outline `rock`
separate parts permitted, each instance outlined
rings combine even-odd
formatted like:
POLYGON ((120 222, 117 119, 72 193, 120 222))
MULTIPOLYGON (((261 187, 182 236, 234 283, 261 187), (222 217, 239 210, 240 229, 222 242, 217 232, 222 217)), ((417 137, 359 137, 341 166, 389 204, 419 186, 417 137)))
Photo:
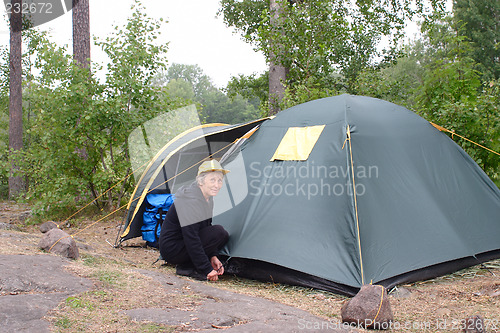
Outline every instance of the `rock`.
POLYGON ((45 251, 55 253, 71 259, 78 259, 79 255, 79 251, 75 241, 70 235, 63 231, 57 228, 54 228, 45 233, 39 243, 39 247, 45 251))
POLYGON ((17 217, 19 221, 23 222, 32 217, 32 211, 30 210, 29 210, 19 213, 18 217, 17 217))
POLYGON ((379 285, 364 285, 357 294, 341 308, 341 312, 342 322, 351 324, 355 324, 364 328, 379 329, 386 329, 390 328, 390 324, 393 320, 393 315, 389 300, 385 288, 379 285))
POLYGON ((390 295, 396 298, 407 298, 411 296, 411 292, 409 289, 402 287, 397 287, 399 288, 394 288, 394 291, 391 292, 390 295))
POLYGON ((92 281, 75 275, 64 268, 68 263, 68 259, 50 255, 0 255, 0 302, 0 332, 34 332, 41 333, 54 331, 49 328, 47 317, 51 315, 49 311, 56 309, 59 304, 72 295, 77 295, 91 289, 93 285, 92 281))
POLYGON ((39 228, 42 233, 45 233, 52 229, 60 227, 55 222, 51 221, 48 221, 44 223, 39 228))
POLYGON ((485 332, 484 325, 484 321, 482 317, 478 315, 475 315, 465 319, 465 326, 462 332, 469 333, 481 333, 485 332))
POLYGON ((21 229, 16 226, 8 223, 0 222, 0 230, 12 230, 21 231, 19 230, 21 229))

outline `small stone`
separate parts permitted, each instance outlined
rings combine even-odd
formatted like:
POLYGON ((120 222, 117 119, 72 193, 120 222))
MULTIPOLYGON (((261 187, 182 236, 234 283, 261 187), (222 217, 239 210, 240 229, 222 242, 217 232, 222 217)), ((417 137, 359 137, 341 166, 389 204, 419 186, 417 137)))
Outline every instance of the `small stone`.
POLYGON ((485 332, 484 325, 484 321, 482 317, 478 315, 475 315, 465 319, 465 327, 462 332, 469 333, 481 333, 485 332))
POLYGON ((52 229, 57 228, 58 228, 58 224, 52 221, 48 221, 44 223, 39 228, 42 233, 45 233, 52 229))
POLYGON ((390 295, 396 298, 407 298, 411 296, 411 291, 406 288, 402 287, 397 287, 399 288, 395 288, 394 291, 391 292, 390 295))
POLYGON ((357 325, 364 328, 381 329, 388 329, 393 319, 393 315, 389 300, 385 288, 379 285, 364 285, 357 294, 342 307, 341 312, 342 322, 357 325))

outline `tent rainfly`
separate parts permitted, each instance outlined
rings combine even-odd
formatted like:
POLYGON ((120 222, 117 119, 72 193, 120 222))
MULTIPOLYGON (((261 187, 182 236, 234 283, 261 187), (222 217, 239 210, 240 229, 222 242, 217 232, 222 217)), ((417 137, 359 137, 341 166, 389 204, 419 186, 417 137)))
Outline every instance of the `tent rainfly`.
POLYGON ((246 277, 318 288, 349 295, 355 294, 362 285, 372 283, 390 288, 399 284, 436 277, 495 258, 500 257, 500 191, 477 164, 454 142, 430 123, 406 108, 382 100, 361 96, 341 95, 305 103, 280 112, 275 118, 265 121, 250 138, 245 139, 223 157, 222 165, 231 171, 227 176, 226 187, 215 199, 214 224, 222 224, 231 236, 223 253, 229 258, 227 271, 246 277))
POLYGON ((229 170, 224 186, 215 199, 213 224, 222 224, 231 236, 222 253, 227 259, 226 272, 250 278, 312 287, 353 296, 363 284, 380 284, 388 288, 403 283, 431 278, 500 257, 500 191, 475 162, 452 140, 430 123, 406 108, 381 100, 362 96, 340 95, 302 104, 280 112, 276 117, 234 126, 209 126, 194 129, 169 142, 158 154, 144 173, 131 199, 124 231, 119 241, 140 236, 141 217, 145 195, 171 177, 176 180, 154 190, 169 193, 179 186, 194 180, 197 167, 203 158, 224 147, 215 157, 229 170))

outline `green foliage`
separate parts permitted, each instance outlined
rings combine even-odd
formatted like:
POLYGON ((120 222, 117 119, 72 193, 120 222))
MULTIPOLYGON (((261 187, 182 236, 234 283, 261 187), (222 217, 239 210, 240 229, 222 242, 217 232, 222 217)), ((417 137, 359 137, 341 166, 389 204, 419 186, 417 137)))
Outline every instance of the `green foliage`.
POLYGON ((500 61, 499 57, 500 49, 500 30, 498 24, 500 16, 500 2, 497 0, 453 0, 454 23, 463 27, 458 32, 460 36, 466 37, 471 43, 471 48, 467 54, 477 63, 476 69, 482 74, 483 81, 495 80, 500 78, 500 61))
POLYGON ((66 54, 64 48, 60 48, 43 38, 38 44, 35 67, 40 71, 40 76, 32 79, 24 99, 29 106, 27 111, 31 114, 31 120, 27 133, 31 141, 25 152, 23 169, 29 180, 28 199, 35 198, 38 202, 36 209, 50 207, 56 212, 66 207, 73 208, 75 204, 73 197, 75 193, 82 194, 87 192, 86 187, 91 180, 93 167, 97 162, 97 157, 92 150, 84 153, 88 130, 82 121, 95 107, 95 100, 89 99, 99 87, 86 71, 72 64, 70 56, 66 54))
POLYGON ((62 329, 69 329, 71 328, 73 324, 70 319, 64 316, 64 317, 59 318, 55 323, 55 326, 62 329))
POLYGON ((96 45, 101 46, 111 60, 107 67, 106 88, 103 92, 106 102, 105 108, 114 113, 106 116, 108 122, 106 128, 115 127, 115 130, 122 132, 122 138, 127 135, 127 131, 123 131, 122 125, 135 127, 165 109, 166 104, 160 88, 152 84, 154 78, 166 65, 165 53, 167 52, 167 45, 155 45, 162 22, 154 21, 146 16, 144 8, 136 1, 133 14, 124 30, 115 27, 115 34, 104 41, 98 41, 96 45))
POLYGON ((265 12, 269 9, 269 0, 252 1, 250 0, 220 0, 221 8, 218 14, 223 16, 224 22, 227 26, 234 27, 235 31, 240 32, 243 38, 248 42, 259 45, 260 39, 258 32, 265 23, 261 14, 265 12))
POLYGON ((173 80, 182 80, 190 84, 193 93, 197 100, 204 97, 202 96, 211 91, 217 90, 212 81, 208 76, 204 74, 203 70, 197 65, 189 65, 179 64, 173 63, 168 69, 166 75, 163 76, 163 81, 168 81, 165 83, 169 83, 173 80))
POLYGON ((258 76, 254 74, 247 76, 241 74, 237 77, 232 77, 228 83, 225 90, 229 98, 233 98, 239 95, 245 98, 257 108, 258 108, 260 104, 262 110, 267 109, 264 107, 268 101, 269 81, 269 76, 267 72, 258 76))
POLYGON ((195 97, 193 86, 191 83, 181 78, 177 79, 172 79, 165 85, 166 93, 170 96, 179 98, 188 101, 194 101, 195 97))
MULTIPOLYGON (((500 100, 498 80, 481 82, 481 74, 477 70, 477 63, 470 57, 472 45, 462 34, 456 32, 463 28, 456 25, 451 18, 424 23, 424 38, 405 48, 403 57, 377 68, 364 71, 357 81, 357 88, 360 93, 394 102, 414 110, 425 118, 473 141, 496 151, 500 151, 500 100)), ((500 160, 499 156, 453 134, 452 138, 464 148, 496 183, 500 184, 500 160)))
MULTIPOLYGON (((428 27, 427 34, 429 47, 432 51, 433 58, 425 66, 425 72, 423 78, 423 83, 419 89, 420 94, 417 103, 417 110, 427 119, 437 123, 479 144, 491 147, 496 145, 500 137, 499 129, 500 121, 498 109, 500 105, 497 86, 497 82, 490 82, 485 85, 481 85, 480 74, 476 69, 476 62, 469 57, 471 47, 469 42, 462 36, 454 31, 460 30, 446 21, 442 24, 436 23, 428 27)), ((457 139, 460 144, 493 179, 497 178, 500 162, 497 156, 467 141, 457 139)))
POLYGON ((197 106, 199 110, 199 117, 202 123, 225 123, 234 124, 248 121, 256 119, 260 117, 260 112, 258 109, 258 103, 253 97, 253 102, 246 97, 252 97, 249 95, 244 96, 233 91, 232 93, 227 95, 218 88, 214 86, 210 78, 204 74, 202 69, 196 65, 172 64, 166 73, 162 73, 155 78, 156 84, 165 86, 166 91, 171 98, 181 98, 187 101, 193 101, 197 106))
POLYGON ((415 107, 417 95, 417 90, 422 83, 424 70, 422 64, 423 61, 422 56, 423 45, 421 41, 415 41, 413 45, 405 47, 401 56, 394 61, 380 64, 380 65, 368 68, 361 72, 356 81, 356 89, 357 94, 370 96, 390 101, 399 105, 405 106, 411 109, 415 107))
POLYGON ((66 299, 66 304, 70 307, 74 309, 87 308, 85 309, 92 310, 93 308, 92 304, 90 304, 90 302, 82 300, 82 299, 75 297, 71 296, 66 299))
POLYGON ((427 2, 427 8, 422 1, 363 1, 349 2, 341 0, 280 1, 279 17, 273 21, 269 6, 269 1, 239 0, 222 0, 220 13, 225 23, 240 32, 245 40, 253 44, 268 57, 273 54, 278 62, 288 69, 286 84, 289 100, 303 101, 308 95, 312 98, 318 95, 309 90, 319 87, 325 90, 355 93, 355 85, 359 73, 382 54, 377 47, 382 38, 388 39, 393 47, 402 35, 405 20, 418 16, 425 17, 430 13, 443 11, 444 1, 439 0, 427 2), (302 96, 292 96, 296 93, 302 96))
POLYGON ((280 109, 286 109, 296 105, 304 103, 313 100, 327 97, 339 94, 337 91, 323 88, 320 84, 315 83, 311 78, 309 81, 293 86, 293 90, 288 87, 286 89, 284 97, 280 105, 280 109))
POLYGON ((230 98, 220 91, 209 93, 203 100, 202 109, 202 116, 206 121, 208 123, 214 123, 219 122, 233 124, 241 123, 260 118, 260 113, 258 109, 246 99, 239 95, 230 98))
POLYGON ((34 34, 30 36, 25 64, 29 66, 24 97, 25 112, 28 116, 27 128, 28 144, 23 157, 23 172, 30 182, 26 199, 34 201, 34 213, 39 215, 69 214, 79 205, 94 200, 97 207, 111 209, 120 206, 125 193, 131 189, 131 180, 126 178, 131 172, 127 139, 132 130, 146 121, 167 110, 171 105, 162 88, 152 84, 152 79, 165 65, 166 45, 155 45, 161 23, 146 17, 140 3, 136 2, 132 8, 133 13, 124 29, 115 28, 115 33, 103 41, 97 41, 97 45, 101 47, 110 59, 105 83, 99 82, 94 73, 75 65, 66 50, 52 43, 44 35, 34 34))

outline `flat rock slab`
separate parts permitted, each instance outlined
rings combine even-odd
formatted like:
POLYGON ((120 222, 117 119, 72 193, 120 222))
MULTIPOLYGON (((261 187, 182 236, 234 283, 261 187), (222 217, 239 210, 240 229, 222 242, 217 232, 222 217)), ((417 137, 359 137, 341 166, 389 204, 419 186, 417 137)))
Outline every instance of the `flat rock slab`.
MULTIPOLYGON (((160 270, 138 270, 138 272, 159 282, 166 291, 173 295, 177 294, 196 295, 197 302, 185 309, 163 308, 140 308, 123 311, 130 318, 137 321, 147 321, 180 327, 182 331, 216 331, 220 329, 232 332, 346 332, 350 331, 338 328, 339 323, 321 318, 299 309, 261 298, 244 295, 221 289, 208 282, 199 282, 165 273, 160 270)), ((50 255, 0 255, 0 332, 33 332, 42 333, 49 332, 49 323, 43 319, 49 311, 70 296, 87 291, 92 287, 92 281, 71 274, 63 268, 72 260, 63 257, 50 255)))
POLYGON ((18 231, 21 229, 16 226, 15 225, 3 222, 0 222, 0 230, 14 230, 18 231))
POLYGON ((54 309, 63 300, 70 296, 89 290, 92 286, 92 281, 78 277, 63 269, 71 261, 61 257, 49 255, 0 255, 0 328, 6 332, 49 332, 49 324, 42 319, 48 311, 54 309))
POLYGON ((335 322, 314 316, 307 312, 293 307, 261 298, 244 295, 221 289, 212 286, 207 282, 197 282, 175 276, 163 274, 159 272, 139 270, 139 273, 150 277, 161 283, 168 292, 177 293, 187 289, 203 297, 201 304, 189 310, 150 308, 143 308, 124 311, 131 319, 138 321, 149 321, 161 324, 177 326, 182 325, 187 329, 202 330, 214 330, 225 327, 224 331, 237 332, 302 332, 306 331, 323 332, 348 332, 348 330, 337 328, 335 322))

